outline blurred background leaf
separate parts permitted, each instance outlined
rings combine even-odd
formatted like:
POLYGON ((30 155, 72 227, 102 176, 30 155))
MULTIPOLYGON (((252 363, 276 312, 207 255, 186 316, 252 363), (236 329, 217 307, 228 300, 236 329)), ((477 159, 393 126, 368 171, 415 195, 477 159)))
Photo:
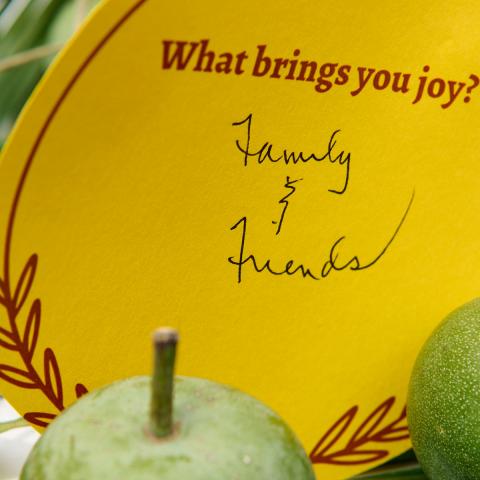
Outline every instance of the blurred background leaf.
POLYGON ((29 424, 28 422, 22 418, 20 418, 13 420, 4 422, 0 422, 0 433, 6 432, 16 428, 22 428, 30 425, 29 424))
POLYGON ((0 0, 0 147, 2 146, 22 108, 55 55, 79 26, 91 9, 97 4, 99 0, 0 0))
POLYGON ((381 466, 357 476, 351 480, 428 480, 417 461, 414 451, 411 449, 408 451, 393 459, 381 466))

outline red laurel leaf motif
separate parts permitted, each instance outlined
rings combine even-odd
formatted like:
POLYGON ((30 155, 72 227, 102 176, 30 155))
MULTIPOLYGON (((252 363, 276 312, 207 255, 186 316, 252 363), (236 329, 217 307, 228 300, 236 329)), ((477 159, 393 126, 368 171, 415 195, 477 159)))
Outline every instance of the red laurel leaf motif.
POLYGON ((2 327, 0 327, 0 334, 4 335, 5 336, 12 340, 14 338, 11 332, 10 332, 6 329, 2 327))
POLYGON ((52 392, 58 403, 58 404, 63 405, 63 391, 60 371, 56 357, 52 349, 46 348, 44 354, 45 385, 51 392, 52 392))
POLYGON ((389 412, 393 405, 395 401, 395 397, 390 397, 378 407, 365 419, 352 436, 351 441, 353 443, 363 443, 377 428, 382 421, 389 412))
POLYGON ((384 442, 393 442, 403 440, 409 438, 408 427, 405 426, 400 428, 391 430, 383 435, 382 434, 381 441, 384 442))
POLYGON ((38 261, 38 256, 34 253, 29 259, 26 264, 21 274, 14 292, 13 301, 17 311, 21 309, 27 297, 32 285, 34 278, 38 261))
POLYGON ((311 455, 316 456, 314 457, 321 456, 320 457, 330 449, 339 439, 344 433, 351 423, 355 417, 358 410, 358 406, 354 406, 338 419, 323 436, 317 444, 314 449, 311 455), (327 440, 330 440, 329 443, 326 444, 327 440))
POLYGON ((390 397, 373 410, 353 433, 345 443, 341 441, 349 427, 358 413, 358 406, 353 407, 344 414, 330 427, 310 453, 310 459, 313 464, 348 465, 359 465, 374 462, 388 456, 389 451, 384 449, 363 448, 373 443, 384 443, 403 440, 409 438, 408 427, 404 424, 406 419, 406 408, 403 408, 401 413, 396 419, 382 427, 384 421, 394 405, 396 397, 390 397), (342 445, 337 449, 332 450, 340 441, 342 445))
POLYGON ((81 383, 77 383, 75 387, 75 391, 77 399, 81 398, 84 395, 88 393, 88 389, 82 384, 81 383))
POLYGON ((7 330, 1 327, 0 328, 0 346, 9 350, 18 350, 18 347, 13 338, 12 334, 7 330))
POLYGON ((40 412, 29 412, 24 415, 24 419, 30 423, 40 427, 47 427, 50 422, 51 421, 56 418, 56 414, 52 414, 40 412))
POLYGON ((1 338, 1 335, 0 338, 0 347, 10 350, 14 351, 18 350, 18 348, 16 344, 13 344, 8 342, 1 338))
POLYGON ((370 463, 381 459, 388 455, 388 451, 384 450, 357 450, 359 451, 341 453, 341 452, 331 455, 324 457, 322 463, 346 466, 360 465, 370 463))
POLYGON ((6 365, 0 365, 0 377, 8 382, 13 384, 21 388, 26 388, 30 389, 32 388, 36 388, 36 386, 28 372, 23 371, 17 368, 6 365))
POLYGON ((26 352, 27 359, 30 361, 32 359, 38 339, 40 326, 41 308, 41 304, 39 299, 35 299, 30 309, 25 327, 22 343, 26 352))

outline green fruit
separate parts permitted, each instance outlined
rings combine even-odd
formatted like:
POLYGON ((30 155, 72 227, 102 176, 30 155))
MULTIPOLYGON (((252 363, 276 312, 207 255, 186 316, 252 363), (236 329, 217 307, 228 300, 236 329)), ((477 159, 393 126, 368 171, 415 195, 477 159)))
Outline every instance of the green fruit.
POLYGON ((33 450, 22 472, 22 480, 276 480, 313 480, 315 476, 305 453, 293 433, 277 415, 257 400, 236 390, 202 379, 177 377, 175 381, 175 397, 172 422, 171 407, 174 351, 171 344, 157 345, 156 364, 153 380, 149 377, 136 377, 117 382, 83 397, 51 424, 33 450))
POLYGON ((420 463, 428 477, 434 480, 480 480, 480 299, 475 299, 448 315, 428 340, 421 351, 416 361, 410 382, 407 405, 408 420, 413 446, 420 463))

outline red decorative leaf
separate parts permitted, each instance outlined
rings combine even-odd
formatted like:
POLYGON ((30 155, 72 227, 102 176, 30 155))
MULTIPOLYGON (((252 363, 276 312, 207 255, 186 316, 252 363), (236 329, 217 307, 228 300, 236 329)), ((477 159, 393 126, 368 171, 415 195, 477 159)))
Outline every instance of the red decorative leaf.
POLYGON ((32 380, 28 372, 25 372, 17 368, 6 365, 0 365, 0 378, 16 386, 23 388, 36 388, 36 384, 32 380))
POLYGON ((29 362, 32 359, 36 346, 39 334, 41 313, 41 303, 39 299, 35 299, 30 309, 27 319, 24 332, 22 343, 27 352, 27 358, 29 362))
POLYGON ((311 462, 336 465, 361 465, 377 461, 389 455, 388 450, 367 449, 362 448, 371 443, 391 442, 408 439, 408 426, 400 424, 406 419, 406 408, 403 409, 399 417, 381 427, 395 402, 395 397, 390 397, 374 409, 347 440, 343 440, 344 435, 357 414, 358 405, 349 410, 328 430, 315 447, 310 455, 311 462), (341 442, 340 448, 332 452, 332 448, 339 442, 341 442))
POLYGON ((57 360, 55 355, 52 349, 46 348, 44 354, 45 384, 48 390, 52 392, 57 400, 59 405, 63 405, 63 392, 61 376, 57 360))
POLYGON ((4 295, 5 291, 5 283, 1 277, 0 279, 0 290, 4 295))
POLYGON ((407 425, 406 427, 401 427, 389 430, 385 432, 381 432, 381 436, 377 435, 374 437, 373 441, 382 442, 392 442, 407 439, 410 437, 407 425))
POLYGON ((13 339, 13 337, 12 333, 5 329, 1 327, 0 328, 0 347, 11 350, 18 350, 18 346, 13 339))
POLYGON ((384 419, 391 409, 395 401, 395 397, 390 397, 376 408, 362 423, 355 432, 352 437, 349 443, 354 444, 361 444, 372 435, 384 419))
POLYGON ((335 444, 348 428, 355 417, 358 410, 358 406, 355 406, 350 409, 336 421, 324 435, 317 444, 310 455, 310 459, 314 464, 317 457, 322 458, 327 451, 335 444))
POLYGON ((88 389, 82 384, 81 383, 77 383, 75 387, 75 391, 77 399, 88 393, 88 389))
POLYGON ((39 412, 29 412, 24 415, 24 419, 30 423, 40 427, 47 427, 52 420, 56 418, 56 415, 47 413, 39 412))
POLYGON ((17 350, 18 350, 18 346, 15 344, 10 343, 1 338, 1 335, 0 338, 0 347, 3 348, 14 351, 17 350))
POLYGON ((1 334, 7 337, 12 340, 13 340, 13 334, 9 331, 6 329, 2 327, 0 327, 0 334, 1 334))
POLYGON ((34 278, 36 270, 38 258, 37 254, 33 254, 29 259, 26 264, 21 274, 14 292, 13 300, 16 310, 19 311, 22 307, 27 297, 32 285, 34 278))
POLYGON ((358 465, 365 464, 377 461, 387 456, 389 452, 385 450, 358 450, 354 451, 344 451, 333 454, 329 456, 325 457, 323 463, 348 466, 351 465, 358 465))

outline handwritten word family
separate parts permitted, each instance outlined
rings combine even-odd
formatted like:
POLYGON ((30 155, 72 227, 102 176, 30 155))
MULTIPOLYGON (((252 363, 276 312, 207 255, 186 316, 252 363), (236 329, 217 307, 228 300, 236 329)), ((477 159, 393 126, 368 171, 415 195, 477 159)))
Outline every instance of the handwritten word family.
POLYGON ((339 188, 334 188, 328 190, 333 193, 344 194, 349 184, 350 170, 351 154, 342 150, 338 152, 335 149, 337 143, 336 137, 341 130, 335 130, 331 135, 326 148, 320 151, 306 153, 302 151, 297 151, 275 147, 272 143, 266 141, 257 145, 253 145, 252 136, 252 121, 253 117, 250 113, 246 118, 238 122, 231 123, 234 126, 244 126, 245 134, 243 143, 236 139, 236 147, 242 153, 244 166, 247 167, 250 159, 259 164, 268 163, 280 163, 285 165, 294 164, 292 165, 327 161, 331 164, 336 164, 344 169, 344 178, 343 185, 339 188))
POLYGON ((343 86, 348 86, 350 95, 354 97, 368 91, 385 91, 396 94, 411 95, 411 103, 415 104, 427 98, 438 102, 443 110, 462 100, 466 103, 470 102, 474 91, 480 83, 480 78, 472 72, 461 80, 445 79, 440 76, 429 77, 431 66, 425 64, 420 75, 415 75, 410 72, 394 71, 388 68, 379 69, 369 66, 343 64, 337 61, 324 62, 303 58, 300 48, 295 48, 288 57, 275 55, 266 44, 257 45, 255 51, 248 53, 246 49, 239 52, 219 51, 211 47, 209 38, 196 41, 184 41, 164 40, 162 69, 171 69, 180 71, 189 69, 195 72, 241 75, 248 74, 252 76, 312 83, 316 92, 322 94, 343 86))
MULTIPOLYGON (((359 255, 351 255, 346 258, 341 251, 346 242, 346 236, 341 236, 332 243, 327 258, 315 268, 296 261, 292 259, 285 261, 275 261, 269 258, 261 260, 247 250, 247 232, 248 220, 246 216, 241 218, 229 229, 233 231, 240 230, 240 242, 237 255, 228 257, 228 262, 236 268, 237 282, 241 283, 244 277, 244 270, 249 267, 255 273, 265 272, 275 276, 286 275, 291 276, 296 275, 304 279, 319 280, 324 279, 333 272, 340 272, 345 270, 356 271, 365 270, 375 265, 385 254, 397 236, 406 219, 415 197, 413 192, 403 213, 395 228, 384 245, 374 257, 366 260, 360 259, 359 255)), ((244 137, 242 141, 237 139, 234 144, 240 153, 243 165, 248 168, 252 161, 259 164, 266 162, 280 163, 294 166, 299 163, 328 161, 333 164, 345 165, 345 179, 342 190, 328 190, 339 195, 345 193, 348 185, 351 154, 344 151, 333 153, 336 144, 335 137, 339 130, 334 131, 330 138, 328 145, 324 153, 307 153, 275 148, 269 141, 254 145, 252 138, 252 126, 253 114, 249 114, 245 119, 232 123, 233 128, 244 127, 244 137)), ((304 178, 292 178, 287 174, 284 186, 288 191, 278 202, 282 208, 279 219, 271 222, 277 226, 275 235, 280 235, 283 225, 286 220, 286 213, 290 203, 296 191, 303 183, 304 178)))

